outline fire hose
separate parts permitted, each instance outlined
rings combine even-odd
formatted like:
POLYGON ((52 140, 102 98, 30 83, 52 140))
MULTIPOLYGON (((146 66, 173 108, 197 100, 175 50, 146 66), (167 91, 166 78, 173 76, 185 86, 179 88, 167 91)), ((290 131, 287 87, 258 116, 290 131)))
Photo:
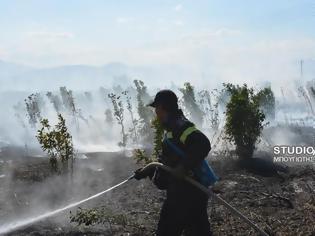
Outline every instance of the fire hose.
MULTIPOLYGON (((238 210, 232 206, 221 197, 210 190, 198 182, 187 176, 183 179, 199 189, 210 197, 211 196, 215 198, 218 202, 226 207, 230 212, 239 217, 256 231, 262 236, 267 236, 270 234, 268 234, 263 230, 256 225, 258 224, 256 224, 250 220, 243 214, 238 210)), ((142 171, 148 171, 149 169, 156 168, 160 168, 172 174, 174 173, 173 169, 161 163, 156 162, 152 162, 147 165, 147 166, 143 167, 142 171)))
MULTIPOLYGON (((82 204, 98 197, 130 181, 135 176, 133 175, 121 182, 103 191, 84 199, 67 205, 58 209, 44 213, 40 215, 19 221, 0 226, 0 235, 13 231, 26 226, 42 220, 49 217, 56 215, 66 210, 68 210, 82 204)), ((226 207, 235 215, 239 217, 243 220, 254 229, 262 236, 268 236, 268 234, 257 226, 256 224, 251 221, 239 211, 232 206, 223 199, 218 195, 214 193, 209 189, 202 185, 196 181, 189 177, 184 177, 184 180, 188 182, 196 187, 208 195, 213 197, 220 203, 226 207)), ((148 171, 153 168, 160 168, 174 175, 173 169, 167 166, 157 162, 153 162, 142 168, 142 171, 148 171)))

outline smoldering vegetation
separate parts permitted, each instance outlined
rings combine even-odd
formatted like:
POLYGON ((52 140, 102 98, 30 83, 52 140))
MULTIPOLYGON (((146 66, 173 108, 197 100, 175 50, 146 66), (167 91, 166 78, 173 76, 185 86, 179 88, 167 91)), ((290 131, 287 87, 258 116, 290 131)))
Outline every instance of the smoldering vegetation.
MULTIPOLYGON (((154 147, 156 134, 151 122, 154 118, 154 111, 146 106, 153 98, 158 88, 152 88, 140 80, 134 80, 131 84, 99 87, 93 90, 72 90, 70 86, 52 90, 13 91, 1 92, 0 96, 2 121, 0 127, 0 226, 30 218, 92 195, 130 176, 140 165, 133 158, 133 149, 142 149, 150 153, 154 147), (40 128, 42 119, 48 119, 52 127, 58 122, 58 113, 65 118, 67 128, 72 137, 75 157, 72 175, 52 173, 48 154, 43 151, 36 137, 40 128)), ((315 177, 312 163, 286 163, 277 169, 273 164, 269 168, 273 155, 273 145, 293 145, 314 146, 315 138, 315 81, 309 81, 289 88, 278 88, 257 86, 254 91, 272 91, 260 101, 260 110, 265 114, 264 127, 260 136, 255 145, 254 157, 269 162, 239 162, 235 145, 226 138, 226 106, 231 96, 223 86, 215 88, 202 88, 189 83, 170 86, 178 96, 181 109, 210 139, 212 146, 208 159, 221 179, 218 190, 225 198, 244 212, 270 233, 277 235, 311 235, 315 230, 311 224, 315 218, 314 203, 315 177), (275 90, 281 92, 276 95, 275 90)), ((132 235, 150 235, 154 232, 159 210, 164 194, 145 182, 133 182, 83 206, 84 209, 105 207, 115 219, 108 222, 99 222, 93 226, 77 226, 76 222, 70 224, 69 211, 59 215, 13 231, 11 235, 64 235, 120 235, 124 233, 132 235)), ((253 235, 252 230, 233 216, 220 206, 211 203, 208 208, 215 235, 224 235, 228 233, 235 235, 253 235)))

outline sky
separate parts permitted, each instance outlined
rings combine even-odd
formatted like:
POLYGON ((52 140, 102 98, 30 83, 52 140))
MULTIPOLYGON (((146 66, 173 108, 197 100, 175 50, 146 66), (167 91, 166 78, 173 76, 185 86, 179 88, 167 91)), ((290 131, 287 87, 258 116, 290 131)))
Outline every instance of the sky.
POLYGON ((224 78, 229 77, 236 77, 247 79, 253 76, 264 79, 276 79, 280 76, 299 76, 298 61, 304 59, 306 68, 315 65, 315 0, 251 0, 185 0, 181 1, 167 0, 33 0, 0 0, 0 60, 20 63, 37 67, 49 67, 70 64, 100 65, 112 62, 119 62, 131 65, 161 65, 166 64, 183 66, 202 73, 224 78))

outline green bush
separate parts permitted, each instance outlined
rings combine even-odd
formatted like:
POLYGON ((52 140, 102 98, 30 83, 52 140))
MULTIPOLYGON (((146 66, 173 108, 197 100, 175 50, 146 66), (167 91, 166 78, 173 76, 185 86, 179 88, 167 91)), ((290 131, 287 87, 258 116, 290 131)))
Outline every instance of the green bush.
POLYGON ((88 226, 98 224, 102 224, 109 223, 110 225, 114 224, 124 226, 128 225, 127 224, 127 219, 125 215, 119 214, 115 214, 109 209, 105 207, 97 207, 99 208, 85 209, 79 208, 75 215, 71 213, 70 220, 71 222, 75 222, 79 225, 83 225, 88 226))
POLYGON ((125 229, 128 227, 132 227, 137 229, 140 231, 142 230, 142 226, 136 222, 132 222, 125 214, 118 214, 106 207, 102 206, 100 207, 89 209, 85 209, 79 208, 75 214, 71 212, 70 218, 70 222, 73 223, 77 223, 77 225, 91 226, 99 224, 103 224, 103 225, 107 224, 109 226, 111 234, 114 234, 114 227, 112 226, 119 226, 125 229))
POLYGON ((65 122, 65 120, 60 113, 58 116, 59 123, 53 128, 50 125, 48 119, 42 119, 41 122, 42 127, 38 131, 37 138, 40 144, 43 151, 47 152, 49 157, 52 170, 56 172, 61 172, 58 161, 62 163, 62 171, 67 173, 69 166, 69 162, 70 160, 71 174, 73 170, 74 150, 72 141, 72 137, 68 131, 65 122))
POLYGON ((155 118, 151 123, 151 127, 154 131, 154 137, 153 150, 152 155, 147 154, 145 150, 141 149, 135 149, 133 155, 137 163, 147 164, 158 160, 159 155, 161 154, 162 146, 162 142, 164 131, 164 130, 157 118, 155 118))
POLYGON ((252 157, 255 148, 255 144, 258 140, 262 130, 264 126, 263 122, 265 119, 265 115, 260 109, 259 97, 259 93, 255 94, 253 88, 248 88, 246 84, 242 85, 244 86, 234 85, 229 83, 227 84, 223 84, 225 88, 230 94, 230 99, 226 106, 226 116, 225 133, 228 140, 236 145, 236 154, 241 158, 248 158, 252 157))

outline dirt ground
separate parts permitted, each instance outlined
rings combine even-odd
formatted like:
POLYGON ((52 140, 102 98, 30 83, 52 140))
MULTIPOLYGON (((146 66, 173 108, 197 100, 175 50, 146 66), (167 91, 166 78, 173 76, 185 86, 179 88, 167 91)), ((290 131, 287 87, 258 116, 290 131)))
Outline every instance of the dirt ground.
MULTIPOLYGON (((56 209, 76 200, 82 199, 116 184, 130 176, 134 170, 139 167, 132 158, 128 157, 123 153, 88 153, 76 161, 73 182, 70 181, 68 177, 51 175, 47 159, 38 157, 21 156, 17 152, 1 152, 0 161, 0 226, 5 223, 34 216, 51 209, 56 209)), ((211 163, 213 167, 221 178, 218 188, 221 196, 272 235, 315 235, 315 172, 313 168, 305 167, 291 168, 289 173, 282 178, 276 177, 262 177, 239 169, 232 159, 223 163, 219 160, 211 163)), ((9 233, 8 235, 153 235, 158 219, 160 208, 165 196, 164 192, 159 190, 148 180, 138 181, 132 180, 126 184, 80 207, 85 208, 106 206, 116 214, 123 214, 132 224, 124 227, 117 225, 104 224, 89 226, 78 226, 74 223, 70 223, 69 211, 33 224, 9 233)), ((214 235, 257 235, 250 227, 234 216, 224 207, 210 199, 208 211, 211 224, 214 235)), ((72 213, 77 211, 73 208, 72 213)))

